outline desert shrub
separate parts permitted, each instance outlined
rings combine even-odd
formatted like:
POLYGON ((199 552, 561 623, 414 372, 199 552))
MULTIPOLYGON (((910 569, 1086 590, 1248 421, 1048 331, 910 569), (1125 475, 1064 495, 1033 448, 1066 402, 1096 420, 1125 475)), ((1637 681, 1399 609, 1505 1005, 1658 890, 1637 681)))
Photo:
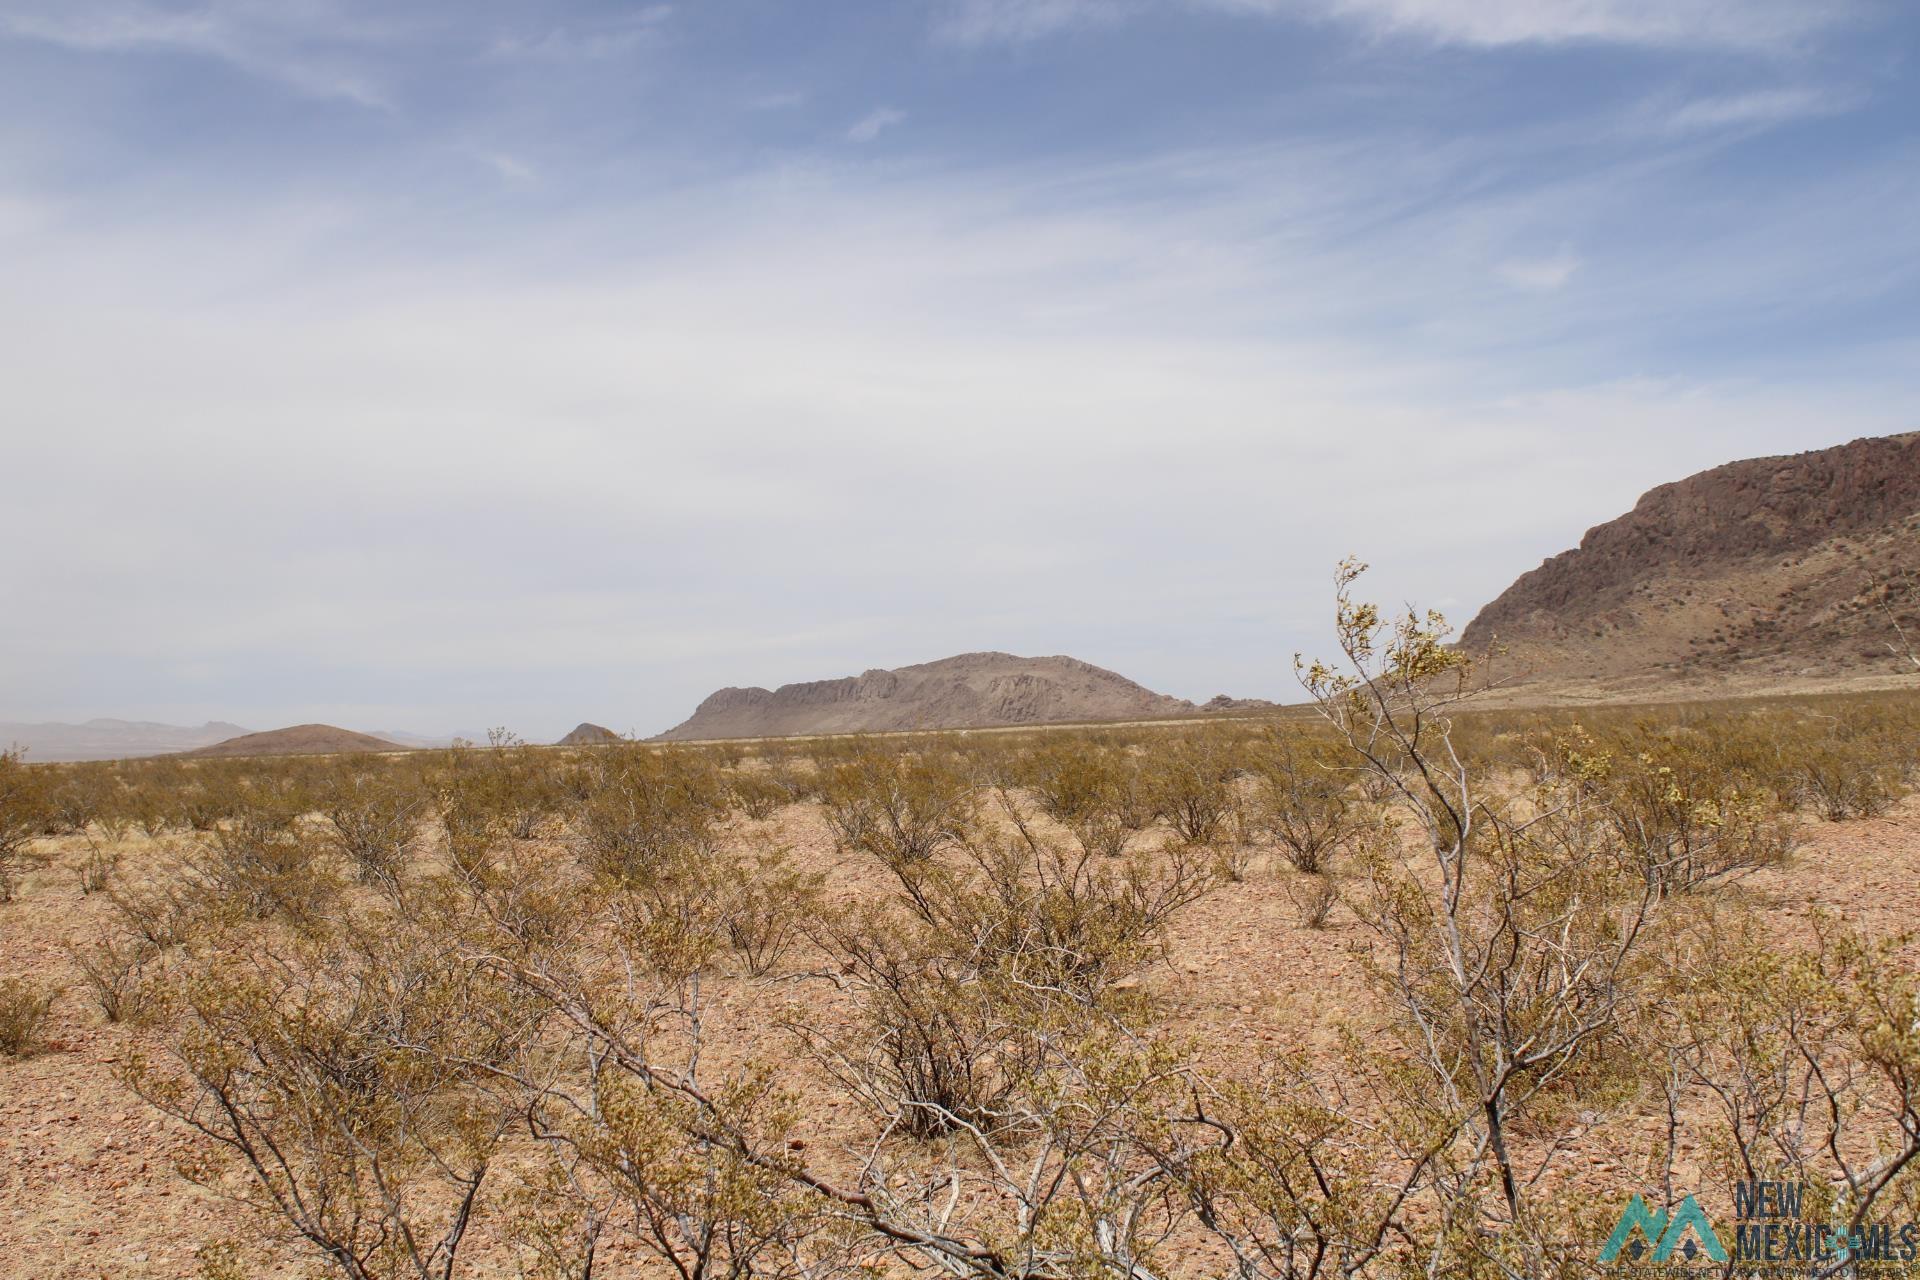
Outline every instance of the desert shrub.
POLYGON ((1830 733, 1810 732, 1795 742, 1787 753, 1787 768, 1794 794, 1828 820, 1836 821, 1884 815, 1907 791, 1906 770, 1894 742, 1856 727, 1840 726, 1830 733))
POLYGON ((210 768, 204 775, 181 786, 173 792, 174 802, 169 825, 201 833, 213 831, 223 820, 239 812, 245 805, 244 797, 229 785, 233 781, 230 775, 214 774, 210 768))
POLYGON ((83 833, 101 814, 105 805, 104 788, 99 784, 112 781, 101 774, 69 767, 52 774, 44 782, 42 798, 42 833, 50 835, 83 833))
POLYGON ((1211 861, 1190 845, 1112 859, 1044 839, 1003 789, 1003 823, 979 823, 960 843, 940 854, 892 862, 904 893, 897 910, 876 903, 845 918, 829 918, 826 940, 861 993, 861 1022, 852 1034, 808 1030, 823 1062, 842 1083, 907 1132, 924 1138, 961 1130, 986 1134, 1034 1123, 1030 1109, 1012 1104, 1065 1025, 1128 1004, 1116 983, 1154 954, 1168 922, 1217 883, 1211 861))
POLYGON ((469 803, 491 810, 509 837, 524 840, 537 838, 550 820, 559 814, 564 802, 559 772, 549 767, 551 758, 501 728, 489 732, 489 747, 480 751, 456 754, 458 784, 467 791, 469 803))
POLYGON ((1314 743, 1297 734, 1274 734, 1251 757, 1257 787, 1252 811, 1259 828, 1275 840, 1283 856, 1300 872, 1312 874, 1323 870, 1330 857, 1368 825, 1371 816, 1356 797, 1352 783, 1353 770, 1350 753, 1343 759, 1330 745, 1314 743))
POLYGON ((158 838, 168 831, 174 819, 171 797, 164 787, 148 781, 131 788, 128 803, 133 822, 150 838, 158 838))
POLYGON ((1827 821, 1843 821, 1850 818, 1880 818, 1908 789, 1899 764, 1886 757, 1883 743, 1845 739, 1803 749, 1793 769, 1801 796, 1827 821))
POLYGON ((182 1165, 188 1179, 235 1197, 265 1220, 289 1225, 323 1263, 350 1280, 398 1277, 439 1280, 456 1273, 458 1253, 496 1149, 517 1111, 514 1093, 495 1084, 531 1042, 538 1016, 515 990, 462 953, 456 917, 422 920, 388 915, 359 921, 359 927, 313 931, 282 949, 264 944, 192 957, 171 980, 169 996, 180 1015, 165 1066, 139 1058, 128 1065, 127 1080, 148 1102, 194 1129, 208 1144, 204 1156, 182 1165))
POLYGON ((679 846, 635 869, 610 902, 612 936, 627 962, 669 988, 688 982, 710 967, 731 938, 730 927, 738 891, 738 868, 712 851, 694 846, 679 846))
POLYGON ((1017 770, 1018 779, 1032 792, 1043 812, 1061 824, 1070 825, 1112 804, 1116 771, 1111 753, 1082 735, 1063 734, 1050 736, 1036 745, 1017 770))
POLYGON ((332 839, 362 884, 396 887, 429 804, 427 793, 390 774, 364 772, 349 765, 320 796, 318 802, 332 828, 332 839))
POLYGON ((821 890, 822 876, 802 872, 790 864, 787 849, 764 843, 751 858, 737 859, 731 879, 734 887, 727 899, 725 924, 729 942, 745 963, 749 975, 759 977, 771 972, 810 923, 818 918, 823 908, 821 890))
POLYGON ((1230 819, 1236 796, 1233 783, 1238 768, 1221 743, 1209 737, 1179 739, 1154 745, 1141 763, 1153 809, 1164 818, 1182 840, 1198 846, 1214 843, 1230 819))
POLYGON ((27 1057, 38 1050, 42 1031, 52 1005, 53 993, 37 985, 18 978, 0 979, 0 1054, 16 1057, 27 1057))
POLYGON ((1716 749, 1716 740, 1696 732, 1639 732, 1608 748, 1581 734, 1568 738, 1567 762, 1597 798, 1624 855, 1659 893, 1685 892, 1785 860, 1797 841, 1797 825, 1788 807, 1716 749))
POLYGON ((1186 844, 1109 859, 1041 837, 1006 792, 1002 791, 1005 824, 975 828, 949 855, 890 863, 902 890, 902 905, 929 930, 923 940, 967 966, 1028 988, 1049 990, 1081 1002, 1093 1002, 1153 952, 1170 920, 1217 885, 1217 866, 1204 852, 1186 844))
POLYGON ((449 852, 456 866, 471 866, 484 859, 499 841, 535 838, 565 802, 565 776, 560 770, 544 768, 532 751, 503 730, 494 730, 486 749, 460 747, 443 754, 436 787, 439 811, 448 839, 449 852))
POLYGON ((767 745, 758 757, 758 772, 780 788, 785 797, 780 803, 802 803, 819 800, 823 775, 820 763, 799 747, 767 745))
POLYGON ((707 762, 688 753, 661 751, 635 746, 613 746, 596 756, 597 773, 589 795, 573 810, 571 838, 582 865, 604 879, 633 888, 687 873, 692 865, 712 860, 731 800, 720 776, 707 762))
POLYGON ((311 922, 323 911, 338 889, 338 882, 320 861, 321 846, 311 835, 277 821, 277 815, 257 816, 250 812, 214 830, 192 863, 195 876, 210 898, 231 905, 241 913, 259 920, 277 915, 295 922, 311 922))
POLYGON ((118 850, 107 849, 89 839, 89 847, 78 870, 79 885, 83 896, 87 896, 107 888, 123 857, 118 850))
POLYGON ((456 874, 475 887, 485 883, 501 845, 507 838, 504 818, 484 799, 470 790, 456 787, 439 796, 438 810, 448 862, 456 874))
POLYGON ((849 1035, 834 1036, 803 1027, 829 1070, 858 1097, 917 1137, 934 1137, 964 1125, 991 1132, 1010 1122, 1004 1103, 1036 1062, 1038 1050, 1030 1017, 1031 1002, 1017 990, 944 951, 944 941, 922 924, 905 923, 871 912, 837 929, 836 947, 862 991, 859 1026, 849 1035))
POLYGON ((946 753, 887 755, 869 748, 830 769, 821 787, 826 818, 840 849, 867 853, 895 870, 930 858, 934 853, 963 839, 978 810, 974 781, 961 762, 946 753))
POLYGON ((37 772, 22 763, 19 753, 0 751, 0 903, 10 900, 19 868, 32 841, 45 826, 46 801, 43 780, 37 772))
POLYGON ((160 948, 145 937, 108 935, 84 947, 68 947, 68 954, 105 1017, 111 1023, 137 1019, 146 1006, 148 992, 146 981, 150 967, 160 954, 160 948))
POLYGON ((1299 665, 1304 685, 1357 759, 1386 779, 1421 838, 1412 848, 1397 840, 1377 840, 1364 849, 1365 885, 1348 902, 1383 944, 1363 960, 1388 1016, 1395 1049, 1412 1071, 1401 1097, 1441 1135, 1423 1165, 1436 1171, 1436 1198, 1426 1210, 1469 1250, 1492 1204, 1506 1225, 1488 1262, 1516 1274, 1547 1275, 1554 1252, 1550 1226, 1535 1210, 1533 1188, 1547 1167, 1537 1149, 1513 1141, 1524 1133, 1548 1152, 1592 1123, 1561 1104, 1572 1093, 1592 1112, 1608 1097, 1631 1096, 1634 1064, 1622 1047, 1649 961, 1641 944, 1662 899, 1646 867, 1617 858, 1577 781, 1555 796, 1508 797, 1452 748, 1453 710, 1478 689, 1470 657, 1448 644, 1449 631, 1439 615, 1410 613, 1389 622, 1374 606, 1354 600, 1350 589, 1364 567, 1349 561, 1337 581, 1336 626, 1343 661, 1299 665))
POLYGON ((1324 929, 1338 900, 1338 891, 1334 878, 1323 872, 1312 872, 1286 880, 1283 890, 1294 907, 1300 927, 1315 930, 1324 929))
POLYGON ((122 884, 110 886, 104 891, 109 901, 132 932, 156 948, 167 949, 188 941, 205 927, 222 918, 235 904, 217 902, 211 886, 194 876, 177 874, 164 874, 137 885, 122 884))
POLYGON ((857 1274, 836 1264, 845 1248, 821 1197, 788 1176, 790 1162, 766 1154, 785 1151, 798 1112, 792 1099, 771 1087, 764 1071, 748 1072, 725 1088, 692 1098, 609 1064, 593 1083, 593 1123, 582 1123, 581 1100, 550 1091, 541 1097, 532 1127, 542 1136, 553 1163, 521 1189, 515 1234, 535 1260, 527 1276, 576 1278, 593 1275, 601 1239, 617 1236, 624 1252, 643 1259, 642 1274, 690 1277, 829 1276, 857 1274))
POLYGON ((768 771, 743 769, 730 773, 727 782, 728 791, 733 805, 746 816, 757 821, 764 821, 773 817, 778 810, 793 800, 794 793, 789 781, 768 771))
POLYGON ((1750 914, 1723 911, 1696 919, 1672 949, 1667 977, 1673 1023, 1661 1029, 1676 1068, 1674 1083, 1692 1086, 1718 1112, 1705 1144, 1710 1163, 1729 1180, 1768 1178, 1804 1183, 1809 1199, 1805 1214, 1846 1232, 1874 1220, 1903 1220, 1920 1205, 1920 1180, 1911 1171, 1920 1149, 1920 981, 1903 951, 1911 937, 1868 939, 1828 917, 1817 916, 1811 944, 1781 944, 1765 921, 1750 914))
POLYGON ((1077 735, 1061 735, 1042 742, 1022 764, 1017 776, 1034 795, 1044 813, 1067 828, 1084 850, 1112 856, 1123 854, 1134 834, 1151 824, 1155 815, 1149 786, 1131 752, 1077 735))

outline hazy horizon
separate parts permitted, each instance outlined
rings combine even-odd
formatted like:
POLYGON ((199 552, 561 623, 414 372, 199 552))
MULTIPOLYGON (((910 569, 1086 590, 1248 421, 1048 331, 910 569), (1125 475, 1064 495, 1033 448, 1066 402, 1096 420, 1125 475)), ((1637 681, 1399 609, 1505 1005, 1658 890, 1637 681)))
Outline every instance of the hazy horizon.
POLYGON ((1911 72, 1920 18, 1891 4, 1609 0, 948 0, 898 5, 361 3, 357 0, 18 0, 0 14, 0 344, 11 546, 0 560, 0 722, 325 723, 435 735, 496 724, 544 741, 584 720, 649 734, 682 720, 714 688, 829 678, 983 649, 1078 656, 1166 694, 1296 699, 1291 654, 1326 649, 1332 567, 1350 553, 1375 563, 1370 592, 1468 618, 1511 581, 1657 485, 1721 463, 1920 428, 1920 83, 1911 72))

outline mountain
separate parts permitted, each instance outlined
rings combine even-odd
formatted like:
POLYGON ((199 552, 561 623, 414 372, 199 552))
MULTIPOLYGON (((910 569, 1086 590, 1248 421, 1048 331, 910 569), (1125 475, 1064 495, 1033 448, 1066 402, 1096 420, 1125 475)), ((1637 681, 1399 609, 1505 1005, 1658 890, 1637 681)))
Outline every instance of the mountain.
POLYGON ((1191 702, 1155 693, 1115 673, 1066 656, 1025 657, 989 652, 967 654, 891 670, 870 670, 856 677, 784 685, 773 691, 762 688, 725 688, 706 698, 688 720, 658 737, 671 740, 1019 725, 1074 721, 1142 718, 1193 713, 1191 702))
POLYGON ((409 749, 391 741, 327 725, 308 724, 249 734, 181 753, 192 757, 222 757, 379 752, 389 752, 409 749))
POLYGON ((241 726, 216 721, 195 727, 102 718, 80 724, 0 722, 0 750, 19 745, 29 760, 44 762, 128 758, 171 753, 209 745, 249 732, 241 726))
POLYGON ((1652 490, 1626 515, 1590 530, 1578 545, 1521 577, 1466 626, 1460 644, 1472 651, 1506 647, 1505 671, 1535 679, 1611 684, 1688 679, 1743 682, 1890 676, 1913 667, 1889 651, 1897 620, 1913 635, 1920 624, 1920 448, 1919 432, 1793 455, 1734 462, 1652 490))

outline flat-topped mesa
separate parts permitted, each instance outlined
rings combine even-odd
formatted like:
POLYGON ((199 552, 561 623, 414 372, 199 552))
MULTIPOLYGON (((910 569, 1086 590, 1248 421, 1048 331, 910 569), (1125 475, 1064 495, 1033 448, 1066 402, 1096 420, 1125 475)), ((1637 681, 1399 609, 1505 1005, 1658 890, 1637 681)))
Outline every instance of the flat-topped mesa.
POLYGON ((1113 672, 1067 656, 1027 657, 995 652, 977 652, 895 669, 871 669, 858 676, 786 684, 774 690, 756 687, 720 689, 701 702, 692 717, 659 737, 670 740, 960 728, 1160 717, 1192 713, 1193 703, 1154 692, 1113 672))
POLYGON ((1556 555, 1516 581, 1476 617, 1461 634, 1462 647, 1482 652, 1498 641, 1512 650, 1512 667, 1543 677, 1609 677, 1642 674, 1856 674, 1898 669, 1884 642, 1892 635, 1885 608, 1909 609, 1920 602, 1888 597, 1888 586, 1920 570, 1920 432, 1861 440, 1819 451, 1730 463, 1651 490, 1624 516, 1589 530, 1576 549, 1556 555))

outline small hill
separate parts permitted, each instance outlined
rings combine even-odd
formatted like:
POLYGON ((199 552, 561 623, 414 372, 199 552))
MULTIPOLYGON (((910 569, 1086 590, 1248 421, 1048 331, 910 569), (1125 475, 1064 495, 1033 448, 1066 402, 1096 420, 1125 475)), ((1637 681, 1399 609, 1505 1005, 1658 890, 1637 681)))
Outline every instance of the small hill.
POLYGON ((706 698, 687 721, 658 737, 673 740, 982 727, 1155 717, 1193 713, 1194 704, 1149 690, 1113 672, 1066 656, 1028 657, 984 651, 891 670, 874 669, 856 677, 784 685, 779 688, 725 688, 706 698))
POLYGON ((1510 652, 1504 668, 1539 679, 1623 687, 1622 682, 1737 681, 1743 684, 1889 676, 1912 669, 1887 649, 1895 634, 1888 610, 1913 634, 1920 619, 1920 533, 1920 433, 1860 440, 1825 450, 1731 463, 1649 491, 1628 514, 1588 531, 1578 548, 1555 556, 1519 579, 1462 632, 1462 647, 1483 652, 1497 641, 1510 652))
POLYGON ((178 754, 194 757, 222 757, 379 752, 407 750, 399 744, 369 735, 322 724, 307 724, 263 732, 247 734, 178 754))
POLYGON ((589 722, 583 722, 558 741, 557 746, 575 746, 596 745, 620 741, 620 735, 602 726, 589 722))

